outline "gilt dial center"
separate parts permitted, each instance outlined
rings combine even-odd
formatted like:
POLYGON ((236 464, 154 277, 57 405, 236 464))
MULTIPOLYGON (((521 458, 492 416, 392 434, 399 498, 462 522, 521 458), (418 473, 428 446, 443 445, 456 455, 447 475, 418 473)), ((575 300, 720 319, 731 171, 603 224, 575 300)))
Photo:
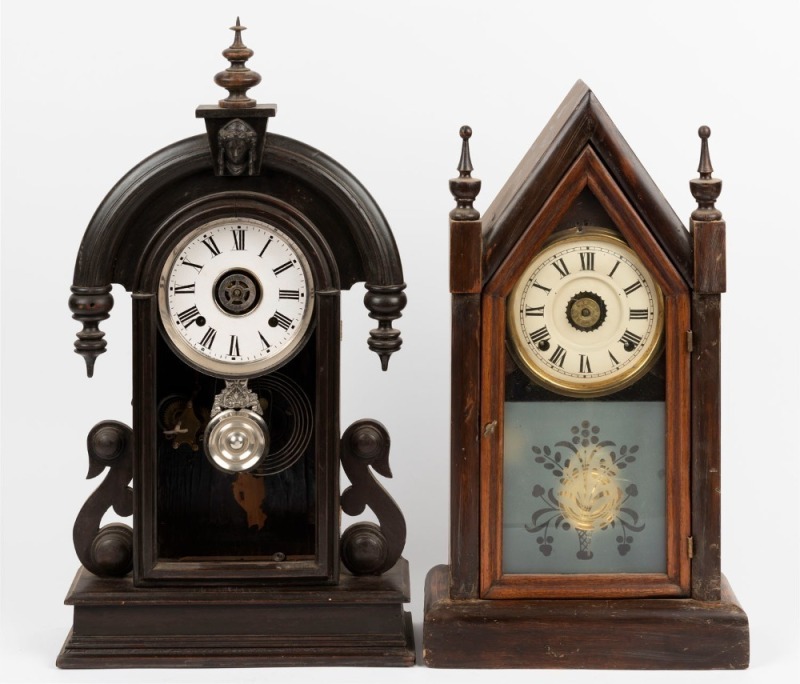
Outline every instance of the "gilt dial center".
POLYGON ((606 318, 606 306, 602 298, 598 295, 592 292, 580 292, 571 298, 567 306, 566 313, 567 319, 572 327, 583 332, 589 332, 595 330, 601 326, 606 318))

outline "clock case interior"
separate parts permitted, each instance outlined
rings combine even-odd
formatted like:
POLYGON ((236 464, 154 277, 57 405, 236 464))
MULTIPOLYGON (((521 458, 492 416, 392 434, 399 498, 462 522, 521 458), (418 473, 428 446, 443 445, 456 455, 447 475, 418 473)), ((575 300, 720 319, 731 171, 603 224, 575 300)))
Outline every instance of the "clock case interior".
POLYGON ((742 668, 749 662, 748 621, 720 571, 720 428, 719 301, 724 288, 724 222, 713 204, 720 182, 711 178, 705 140, 700 178, 691 184, 700 205, 687 232, 589 88, 578 81, 481 219, 473 205, 481 184, 473 177, 468 145, 471 129, 462 127, 463 148, 458 177, 450 182, 457 206, 450 214, 452 333, 451 521, 449 564, 433 567, 426 580, 423 638, 426 665, 437 667, 497 667, 675 669, 742 668), (659 573, 554 574, 503 571, 503 456, 504 410, 507 400, 568 403, 586 401, 547 390, 522 373, 507 346, 506 298, 526 265, 558 230, 578 230, 588 224, 617 230, 661 286, 666 304, 662 358, 632 386, 590 401, 602 403, 623 399, 639 403, 663 396, 666 407, 666 569, 659 573))
POLYGON ((340 373, 340 292, 362 282, 366 284, 365 307, 376 324, 367 341, 386 371, 390 356, 402 346, 399 331, 391 327, 405 305, 402 265, 391 229, 377 204, 357 179, 333 159, 305 143, 265 131, 268 119, 276 114, 276 105, 258 105, 243 93, 261 78, 241 64, 253 53, 242 44, 238 21, 235 42, 223 54, 238 66, 216 76, 231 94, 218 105, 201 105, 195 114, 206 121, 206 133, 171 144, 133 167, 106 196, 87 227, 76 261, 70 309, 82 326, 74 343, 90 374, 107 344, 100 326, 113 308, 112 282, 131 292, 133 325, 133 427, 109 419, 98 424, 88 435, 89 477, 106 476, 78 514, 73 536, 81 566, 65 602, 74 607, 73 627, 56 662, 62 668, 305 665, 411 665, 415 658, 410 616, 408 563, 402 556, 406 533, 404 516, 374 475, 389 477, 389 433, 377 420, 361 419, 341 432, 339 409, 340 373), (188 362, 165 338, 159 311, 158 282, 171 251, 198 227, 216 219, 257 219, 285 231, 307 258, 315 286, 313 319, 294 355, 263 375, 246 379, 258 396, 277 451, 294 438, 300 443, 293 465, 276 473, 227 474, 211 466, 202 450, 202 428, 225 379, 188 362), (243 162, 225 132, 246 133, 250 150, 243 162), (369 507, 378 522, 355 522, 342 531, 342 513, 355 517, 369 507), (339 469, 343 469, 351 485, 340 494, 339 469), (104 524, 104 515, 111 509, 124 521, 104 524), (298 420, 298 405, 308 414, 298 420))
MULTIPOLYGON (((505 425, 504 408, 521 398, 514 394, 514 383, 506 390, 507 368, 517 366, 503 322, 507 319, 507 299, 531 255, 536 254, 554 235, 577 234, 593 218, 603 219, 600 225, 617 230, 622 238, 640 257, 664 293, 664 347, 660 366, 629 387, 599 398, 623 407, 625 402, 663 401, 666 409, 665 469, 666 505, 666 563, 662 572, 637 573, 576 571, 569 574, 507 572, 503 566, 505 537, 503 508, 504 470, 504 430, 498 429, 481 440, 481 469, 490 475, 483 480, 481 494, 481 528, 485 541, 481 548, 481 596, 485 598, 629 596, 637 595, 684 595, 688 592, 689 562, 684 541, 689 537, 688 436, 688 415, 680 398, 688 391, 689 360, 685 342, 688 320, 688 289, 666 259, 659 261, 650 257, 661 250, 618 189, 591 148, 587 148, 576 160, 483 291, 482 306, 484 319, 481 367, 495 380, 482 388, 482 422, 505 425)), ((598 398, 582 399, 544 390, 525 401, 562 401, 562 412, 573 406, 590 414, 589 405, 598 398)))
MULTIPOLYGON (((315 296, 313 318, 296 353, 268 372, 250 379, 250 388, 256 390, 267 409, 266 421, 270 431, 270 452, 278 452, 289 442, 305 446, 289 468, 270 475, 223 473, 202 456, 202 433, 215 396, 224 389, 225 380, 189 363, 177 352, 163 328, 158 297, 137 297, 134 302, 134 338, 143 342, 135 348, 134 364, 147 392, 134 392, 134 403, 141 417, 141 448, 139 524, 134 526, 135 546, 141 550, 133 570, 138 583, 277 582, 286 580, 336 582, 338 578, 338 454, 331 445, 337 444, 339 427, 333 407, 338 403, 338 379, 317 369, 335 369, 339 358, 339 283, 336 259, 324 238, 305 215, 278 198, 243 189, 232 192, 213 192, 187 205, 167 209, 168 220, 157 230, 151 254, 144 254, 141 291, 156 292, 165 262, 178 237, 219 219, 254 219, 275 226, 292 238, 306 257, 318 291, 315 296), (180 444, 165 435, 164 410, 173 402, 189 403, 200 424, 197 438, 180 444), (302 399, 297 406, 311 406, 311 413, 302 420, 285 396, 288 390, 302 399), (286 390, 271 382, 276 373, 286 390)), ((176 197, 184 197, 178 186, 176 197)))

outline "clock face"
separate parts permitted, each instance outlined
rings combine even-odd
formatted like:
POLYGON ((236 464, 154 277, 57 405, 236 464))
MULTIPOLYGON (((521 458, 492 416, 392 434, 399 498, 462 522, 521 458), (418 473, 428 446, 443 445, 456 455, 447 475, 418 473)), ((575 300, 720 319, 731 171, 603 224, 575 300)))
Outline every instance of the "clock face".
POLYGON ((312 318, 314 287, 310 270, 303 253, 287 234, 272 225, 250 218, 224 218, 202 225, 181 241, 171 253, 163 269, 159 284, 160 310, 163 328, 173 347, 193 366, 212 375, 229 378, 256 376, 276 368, 292 357, 305 340, 312 318))
POLYGON ((603 229, 581 228, 568 236, 551 242, 534 258, 517 282, 508 300, 508 325, 511 348, 524 370, 537 382, 560 393, 572 396, 595 396, 610 393, 633 383, 649 369, 660 351, 663 323, 663 299, 660 289, 641 261, 624 242, 603 229))

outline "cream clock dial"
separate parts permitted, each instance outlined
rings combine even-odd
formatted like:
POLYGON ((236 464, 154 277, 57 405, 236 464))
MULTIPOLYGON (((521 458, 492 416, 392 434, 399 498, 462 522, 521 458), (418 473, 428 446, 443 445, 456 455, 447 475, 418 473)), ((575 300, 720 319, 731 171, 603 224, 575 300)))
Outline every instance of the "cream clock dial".
POLYGON ((170 255, 163 269, 159 285, 160 311, 163 328, 173 347, 193 366, 212 375, 229 378, 252 377, 276 368, 292 357, 305 340, 312 318, 314 287, 311 272, 302 251, 286 233, 267 223, 252 219, 224 218, 202 225, 180 242, 170 255))
POLYGON ((625 243, 603 229, 580 228, 548 244, 532 261, 517 282, 508 300, 508 325, 512 350, 526 372, 537 382, 560 393, 576 396, 595 396, 612 392, 632 384, 650 368, 660 350, 663 325, 663 298, 659 287, 641 261, 625 243))

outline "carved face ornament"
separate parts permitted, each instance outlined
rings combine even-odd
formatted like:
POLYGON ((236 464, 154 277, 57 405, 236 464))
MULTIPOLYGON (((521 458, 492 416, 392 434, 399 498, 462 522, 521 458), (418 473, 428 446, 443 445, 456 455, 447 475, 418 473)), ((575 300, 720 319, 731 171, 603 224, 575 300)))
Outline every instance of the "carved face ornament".
POLYGON ((255 147, 257 135, 253 128, 240 119, 234 119, 224 126, 219 133, 219 156, 218 163, 220 167, 224 166, 231 175, 237 176, 242 175, 247 167, 249 175, 254 173, 253 167, 255 156, 255 147))

